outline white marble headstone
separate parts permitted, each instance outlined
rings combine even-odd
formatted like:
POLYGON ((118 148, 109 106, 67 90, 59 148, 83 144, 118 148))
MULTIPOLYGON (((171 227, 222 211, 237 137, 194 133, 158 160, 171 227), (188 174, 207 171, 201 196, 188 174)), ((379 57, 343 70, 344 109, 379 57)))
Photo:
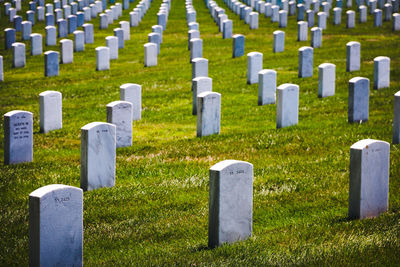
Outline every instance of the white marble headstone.
POLYGON ((132 145, 132 103, 125 101, 115 101, 107 104, 107 122, 116 125, 116 147, 127 147, 132 145))
POLYGON ((221 94, 214 92, 204 92, 197 95, 197 137, 206 136, 214 134, 219 134, 220 132, 221 105, 221 94))
POLYGON ((40 131, 44 133, 54 130, 62 128, 62 93, 55 91, 46 91, 39 94, 40 114, 40 131))

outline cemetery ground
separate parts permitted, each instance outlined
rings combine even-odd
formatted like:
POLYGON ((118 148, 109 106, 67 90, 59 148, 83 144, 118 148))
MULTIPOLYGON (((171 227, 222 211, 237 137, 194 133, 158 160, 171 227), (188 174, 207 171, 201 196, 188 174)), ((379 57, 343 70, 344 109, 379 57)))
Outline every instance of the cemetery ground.
MULTIPOLYGON (((213 91, 222 94, 221 135, 196 138, 196 117, 192 114, 191 69, 189 58, 184 0, 173 0, 157 66, 143 68, 143 48, 152 25, 158 24, 156 14, 162 1, 154 0, 139 26, 131 28, 131 38, 119 52, 119 59, 110 61, 110 71, 96 71, 95 47, 105 46, 105 37, 113 34, 117 21, 107 29, 99 30, 99 19, 93 19, 95 44, 86 44, 84 52, 74 53, 74 63, 60 65, 60 76, 44 77, 44 56, 27 56, 27 67, 16 69, 11 67, 12 50, 4 50, 4 34, 0 38, 0 53, 4 58, 4 82, 0 82, 0 111, 2 115, 13 109, 34 112, 34 162, 14 165, 0 165, 0 266, 28 265, 28 195, 37 188, 50 184, 63 184, 80 187, 81 127, 93 121, 107 121, 106 104, 119 99, 119 87, 125 83, 142 84, 142 120, 133 122, 133 146, 117 149, 116 172, 116 186, 84 192, 84 264, 88 266, 173 265, 397 265, 400 257, 400 145, 390 145, 389 210, 374 219, 348 220, 349 162, 350 146, 362 139, 369 138, 392 142, 393 96, 400 88, 400 34, 392 31, 392 22, 384 22, 382 27, 373 27, 373 17, 368 13, 368 21, 346 30, 344 7, 341 25, 333 26, 331 14, 323 34, 322 48, 314 48, 314 69, 312 78, 298 78, 298 49, 310 43, 297 41, 297 25, 295 16, 288 17, 284 52, 272 53, 273 33, 279 26, 260 14, 259 29, 252 30, 220 0, 216 1, 233 21, 233 32, 245 35, 245 56, 232 59, 232 39, 223 39, 203 0, 193 0, 204 45, 203 57, 209 59, 209 75, 213 80, 213 91), (207 248, 209 185, 209 167, 225 159, 243 160, 254 164, 253 213, 253 232, 251 239, 213 249, 207 248), (247 52, 263 52, 263 68, 277 70, 277 85, 289 82, 300 86, 299 125, 276 130, 276 105, 257 106, 258 84, 246 85, 247 52), (351 124, 347 122, 348 80, 358 76, 370 79, 369 121, 351 124), (39 134, 39 93, 48 90, 60 91, 63 97, 63 129, 39 134), (331 63, 336 64, 336 91, 334 96, 318 98, 318 64, 331 63), (386 56, 391 58, 391 88, 373 90, 373 59, 378 56, 386 56), (349 40, 361 42, 361 71, 346 72, 346 44, 349 40)), ((1 115, 1 158, 4 152, 4 119, 1 115)), ((39 22, 31 32, 44 34, 44 22, 39 22)), ((135 1, 120 19, 128 21, 135 1)), ((1 32, 10 25, 2 12, 1 32)), ((59 45, 44 50, 59 50, 59 45)), ((28 53, 30 44, 26 41, 28 53)))

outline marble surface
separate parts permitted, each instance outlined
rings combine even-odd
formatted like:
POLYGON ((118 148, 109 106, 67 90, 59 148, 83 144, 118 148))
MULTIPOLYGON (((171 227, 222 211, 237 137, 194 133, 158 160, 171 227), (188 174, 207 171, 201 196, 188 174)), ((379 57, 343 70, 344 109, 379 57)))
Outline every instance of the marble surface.
POLYGON ((114 36, 108 36, 104 39, 106 39, 106 46, 109 48, 110 52, 110 60, 118 59, 118 37, 114 36))
POLYGON ((132 107, 133 107, 131 103, 127 101, 115 101, 107 104, 107 122, 116 125, 116 147, 127 147, 132 145, 132 107))
POLYGON ((351 146, 350 151, 350 165, 349 198, 349 217, 352 219, 361 219, 375 217, 388 210, 389 184, 390 145, 387 142, 370 139, 365 139, 359 141, 351 146))
POLYGON ((254 84, 258 82, 258 75, 259 71, 261 71, 263 67, 263 54, 259 52, 251 52, 247 54, 247 84, 254 84))
POLYGON ((273 32, 273 52, 275 53, 282 52, 284 51, 285 43, 285 32, 278 30, 273 32))
POLYGON ((156 66, 157 64, 157 57, 158 51, 157 53, 158 47, 157 49, 157 44, 153 43, 146 43, 144 46, 144 66, 147 67, 156 66))
POLYGON ((190 61, 191 61, 195 58, 202 58, 203 56, 203 40, 199 38, 192 38, 190 41, 190 61))
POLYGON ((387 88, 390 86, 390 57, 380 56, 375 58, 374 59, 374 89, 378 89, 387 88))
POLYGON ((346 70, 348 72, 360 70, 360 62, 361 50, 361 46, 359 42, 351 41, 346 44, 347 53, 346 70))
POLYGON ((354 77, 349 82, 349 87, 348 110, 348 122, 352 123, 355 122, 364 122, 368 120, 369 116, 369 79, 361 77, 354 77))
POLYGON ((298 74, 299 78, 310 77, 312 77, 313 73, 313 48, 311 47, 301 47, 299 50, 299 72, 298 74))
POLYGON ((319 75, 318 82, 319 80, 318 89, 318 97, 322 98, 324 97, 333 96, 335 93, 335 77, 336 67, 334 64, 328 63, 324 63, 320 65, 319 66, 319 75))
POLYGON ((4 165, 13 164, 25 162, 29 162, 33 161, 33 114, 30 112, 18 110, 14 110, 9 112, 4 115, 4 165))
POLYGON ((16 42, 12 44, 13 56, 13 66, 14 68, 18 68, 25 67, 26 61, 26 59, 25 44, 23 43, 16 42))
POLYGON ((45 75, 46 77, 57 76, 59 75, 59 52, 53 51, 48 51, 44 53, 45 59, 45 75))
POLYGON ((82 189, 70 186, 57 184, 52 184, 40 188, 32 192, 29 196, 29 266, 83 266, 83 193, 82 189))
POLYGON ((277 89, 277 128, 281 128, 290 126, 298 124, 299 100, 299 86, 294 84, 281 84, 277 89))
POLYGON ((311 30, 311 47, 315 48, 319 48, 322 47, 322 29, 318 27, 313 27, 311 30))
POLYGON ((80 30, 76 31, 75 30, 73 34, 74 36, 74 52, 79 52, 84 51, 85 47, 85 45, 84 32, 80 30))
POLYGON ((197 137, 206 136, 214 134, 220 134, 221 105, 221 94, 213 92, 204 92, 197 95, 197 137))
POLYGON ((69 64, 73 63, 73 41, 68 39, 62 39, 61 41, 60 39, 61 63, 63 64, 69 64))
POLYGON ((192 80, 192 96, 193 94, 192 103, 192 113, 193 115, 197 115, 197 97, 200 93, 207 92, 211 92, 212 90, 212 79, 208 77, 198 77, 192 80))
POLYGON ((204 58, 196 58, 192 60, 192 79, 199 77, 208 77, 208 60, 204 58))
POLYGON ((57 32, 56 27, 52 26, 46 26, 45 29, 46 34, 45 41, 46 46, 55 46, 57 43, 57 32))
POLYGON ((232 243, 249 238, 252 234, 253 202, 253 165, 247 162, 232 160, 226 160, 216 164, 210 168, 209 215, 208 246, 212 248, 227 243, 232 243))
POLYGON ((245 45, 245 36, 241 34, 235 34, 233 37, 233 58, 239 57, 244 55, 245 45))
POLYGON ((258 105, 260 105, 275 104, 276 100, 277 75, 277 71, 269 69, 263 69, 265 70, 261 70, 258 74, 259 79, 258 86, 259 84, 258 93, 258 105))
POLYGON ((62 129, 62 93, 55 91, 46 91, 39 94, 40 124, 40 132, 46 133, 53 130, 62 129))
POLYGON ((114 124, 99 122, 94 122, 88 124, 81 128, 81 188, 86 191, 104 187, 113 187, 115 183, 116 146, 116 127, 114 124))
POLYGON ((297 40, 300 41, 307 41, 308 39, 308 23, 304 21, 300 21, 296 24, 298 24, 298 36, 297 40))
POLYGON ((132 105, 132 120, 140 120, 141 118, 142 104, 142 86, 137 84, 129 83, 127 83, 120 86, 120 99, 123 101, 127 101, 131 103, 132 105))
POLYGON ((32 56, 36 55, 40 55, 43 53, 42 36, 43 35, 36 33, 34 33, 30 35, 31 39, 31 54, 32 56))
POLYGON ((98 71, 109 70, 110 68, 110 49, 107 47, 97 47, 96 50, 96 70, 98 71))

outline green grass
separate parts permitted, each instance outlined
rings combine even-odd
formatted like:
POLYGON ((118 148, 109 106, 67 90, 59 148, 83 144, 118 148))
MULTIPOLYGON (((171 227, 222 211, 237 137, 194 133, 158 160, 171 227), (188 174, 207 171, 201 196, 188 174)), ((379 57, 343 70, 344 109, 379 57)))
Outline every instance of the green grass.
MULTIPOLYGON (((295 17, 289 17, 286 33, 285 53, 272 53, 272 34, 279 26, 260 15, 260 28, 252 31, 220 0, 216 0, 233 21, 234 32, 246 35, 246 52, 257 51, 263 53, 264 68, 277 70, 278 84, 291 83, 300 85, 299 125, 276 130, 276 105, 257 106, 258 86, 246 84, 246 56, 232 59, 232 39, 224 40, 202 0, 193 0, 204 45, 204 57, 209 59, 209 75, 213 80, 213 90, 222 94, 221 135, 196 138, 196 117, 191 115, 191 68, 187 46, 187 31, 184 0, 173 0, 157 67, 143 68, 143 47, 152 26, 157 23, 156 15, 162 0, 155 0, 139 26, 131 29, 131 39, 119 53, 119 59, 111 62, 111 71, 95 72, 95 47, 105 45, 105 39, 118 25, 117 21, 106 30, 99 30, 99 19, 93 20, 95 31, 95 43, 86 45, 85 52, 74 53, 74 64, 60 65, 60 77, 44 78, 44 56, 27 56, 27 66, 21 69, 11 69, 11 51, 4 50, 4 35, 0 37, 0 54, 4 56, 5 81, 0 84, 0 114, 16 109, 31 111, 34 115, 34 162, 0 167, 0 266, 28 265, 28 194, 39 187, 55 183, 80 186, 80 127, 94 121, 106 121, 106 104, 119 99, 119 86, 127 82, 142 84, 143 119, 133 123, 133 146, 117 150, 116 186, 84 193, 84 263, 89 266, 170 265, 397 265, 400 257, 400 145, 391 145, 389 211, 374 219, 348 221, 349 147, 360 139, 371 138, 392 142, 393 94, 400 90, 400 34, 391 30, 391 22, 385 22, 381 28, 373 27, 373 17, 368 14, 368 22, 353 29, 345 29, 345 10, 343 10, 342 25, 332 26, 332 15, 328 20, 328 28, 323 31, 323 47, 314 50, 314 77, 298 79, 298 49, 310 42, 297 42, 297 28, 295 17), (213 249, 207 249, 208 219, 208 171, 211 166, 225 159, 243 160, 254 164, 253 235, 249 240, 213 249), (373 81, 373 59, 378 56, 391 57, 391 87, 377 91, 371 88, 369 121, 362 124, 348 124, 347 116, 348 80, 357 76, 366 77, 373 81), (63 129, 44 134, 39 133, 39 93, 47 90, 57 90, 63 94, 63 129), (336 95, 325 99, 318 98, 318 65, 327 62, 336 64, 336 95), (346 44, 349 40, 361 42, 362 67, 360 71, 346 73, 346 44)), ((138 2, 134 2, 120 20, 129 20, 129 13, 138 2)), ((34 26, 33 31, 44 35, 42 22, 34 26)), ((10 25, 2 15, 0 31, 10 25)), ((0 162, 3 158, 4 140, 0 139, 0 162)), ((4 136, 2 115, 0 135, 4 136)), ((59 50, 58 45, 43 50, 59 50)))

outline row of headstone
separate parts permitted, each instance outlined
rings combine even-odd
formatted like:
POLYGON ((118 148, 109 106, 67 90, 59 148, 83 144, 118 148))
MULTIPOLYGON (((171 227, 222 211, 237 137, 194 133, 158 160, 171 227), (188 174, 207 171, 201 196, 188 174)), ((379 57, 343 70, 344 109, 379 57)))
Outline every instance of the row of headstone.
MULTIPOLYGON (((32 192, 29 196, 29 265, 60 265, 83 266, 83 189, 65 185, 54 184, 42 187, 32 192), (59 240, 69 240, 69 242, 59 242, 59 240)), ((249 162, 234 160, 224 160, 212 166, 209 172, 209 207, 208 246, 212 248, 226 244, 230 244, 247 239, 252 235, 253 221, 253 165, 249 162)), ((349 204, 349 219, 360 219, 376 217, 388 210, 389 184, 390 145, 384 141, 369 139, 364 139, 353 144, 350 149, 349 204)), ((112 143, 111 133, 113 128, 111 124, 103 123, 94 123, 85 127, 85 133, 93 140, 104 135, 112 143)))

